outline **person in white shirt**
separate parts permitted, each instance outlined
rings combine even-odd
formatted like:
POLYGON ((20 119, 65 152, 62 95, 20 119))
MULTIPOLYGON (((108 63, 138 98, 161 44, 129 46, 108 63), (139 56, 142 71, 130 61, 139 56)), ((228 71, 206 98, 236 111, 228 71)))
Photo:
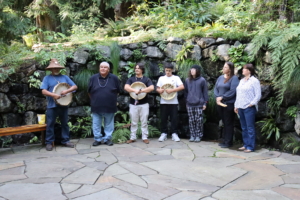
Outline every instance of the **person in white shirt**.
POLYGON ((161 98, 160 103, 161 125, 161 137, 157 140, 161 142, 167 139, 168 127, 167 128, 168 122, 168 117, 170 117, 171 125, 172 140, 173 140, 179 143, 180 139, 178 136, 177 131, 178 105, 177 92, 184 89, 184 87, 183 83, 179 77, 172 74, 173 69, 173 65, 169 64, 166 63, 164 67, 165 69, 165 76, 160 77, 157 83, 157 87, 156 91, 161 95, 164 91, 169 94, 175 92, 176 94, 174 98, 167 100, 163 98, 161 98), (172 89, 164 89, 161 87, 165 84, 171 84, 175 87, 172 89))
POLYGON ((255 151, 255 141, 256 137, 255 126, 255 115, 257 111, 257 105, 261 97, 261 88, 259 80, 253 76, 256 73, 252 64, 246 64, 243 67, 242 75, 243 73, 244 77, 240 82, 236 90, 236 100, 234 105, 235 107, 234 111, 239 115, 242 129, 243 142, 244 146, 238 149, 242 150, 247 153, 255 151))

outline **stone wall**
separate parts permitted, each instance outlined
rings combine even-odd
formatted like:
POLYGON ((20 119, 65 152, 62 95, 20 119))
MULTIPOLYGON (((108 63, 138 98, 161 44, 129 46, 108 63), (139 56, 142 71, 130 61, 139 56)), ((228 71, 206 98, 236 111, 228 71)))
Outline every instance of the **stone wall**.
MULTIPOLYGON (((37 114, 45 113, 46 105, 46 100, 39 89, 30 88, 28 81, 30 76, 36 71, 40 74, 39 79, 42 80, 45 75, 45 66, 41 66, 33 61, 27 60, 21 67, 18 72, 10 76, 6 82, 0 84, 0 127, 9 127, 37 123, 37 114)), ((180 51, 185 42, 183 39, 170 37, 166 42, 164 50, 159 49, 159 43, 150 41, 142 43, 136 43, 121 45, 120 60, 118 68, 120 73, 122 91, 118 98, 118 109, 126 112, 129 108, 129 94, 123 90, 127 78, 127 74, 124 68, 128 63, 134 59, 134 50, 140 50, 144 56, 143 61, 148 63, 148 67, 151 74, 151 78, 154 84, 162 74, 159 69, 159 65, 164 62, 170 62, 176 65, 174 61, 178 51, 180 51)), ((242 43, 238 41, 229 41, 222 38, 195 38, 193 41, 193 51, 189 53, 188 57, 196 60, 200 60, 204 71, 204 76, 208 82, 209 90, 212 90, 217 78, 221 73, 224 62, 229 60, 228 49, 233 46, 237 46, 242 43), (214 55, 218 56, 218 60, 214 62, 210 59, 214 55)), ((268 116, 267 101, 273 94, 269 79, 266 75, 270 73, 270 57, 268 52, 265 52, 265 58, 262 66, 257 66, 258 70, 258 78, 261 82, 262 94, 262 98, 259 104, 259 111, 257 115, 257 120, 260 120, 268 116)), ((68 75, 72 78, 83 68, 94 69, 98 68, 99 62, 96 64, 91 58, 89 50, 84 48, 79 48, 74 54, 74 58, 67 61, 66 67, 68 75)), ((70 121, 75 121, 77 116, 86 116, 84 108, 89 105, 89 99, 85 91, 78 91, 75 95, 69 110, 70 121)), ((297 103, 296 99, 290 97, 285 100, 284 106, 278 120, 282 132, 294 132, 295 122, 285 115, 286 108, 297 103)), ((189 133, 188 122, 188 118, 183 97, 183 91, 178 94, 179 100, 179 135, 182 137, 188 137, 189 133)), ((208 139, 218 139, 219 136, 217 112, 212 112, 206 122, 204 136, 208 139)), ((159 128, 159 103, 160 97, 156 92, 152 92, 149 99, 151 124, 159 128)), ((109 47, 100 45, 96 47, 106 57, 110 57, 111 51, 109 47)), ((236 123, 236 139, 241 141, 239 122, 237 118, 236 123)), ((258 128, 258 139, 262 141, 258 128)), ((244 51, 248 51, 249 47, 248 43, 244 51)), ((29 136, 23 135, 27 138, 33 137, 33 133, 29 136)), ((19 138, 24 136, 13 136, 13 138, 19 138)), ((240 77, 241 73, 239 70, 238 74, 240 77)), ((13 141, 17 143, 18 139, 13 141)))

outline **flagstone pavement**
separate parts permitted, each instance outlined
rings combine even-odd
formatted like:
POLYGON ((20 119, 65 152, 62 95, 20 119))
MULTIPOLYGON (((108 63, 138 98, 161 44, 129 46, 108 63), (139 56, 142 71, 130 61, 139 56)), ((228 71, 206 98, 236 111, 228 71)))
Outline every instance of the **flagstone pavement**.
POLYGON ((277 200, 300 199, 300 156, 263 149, 250 153, 237 151, 238 146, 227 149, 220 148, 217 143, 203 141, 199 143, 192 143, 187 140, 176 142, 169 140, 160 143, 155 139, 150 140, 150 144, 145 144, 140 140, 131 144, 116 144, 112 146, 101 145, 96 147, 92 146, 93 138, 71 140, 76 144, 76 148, 68 148, 57 145, 52 152, 46 151, 44 146, 38 145, 33 145, 4 149, 0 149, 0 200, 62 200, 66 199, 87 200, 101 199, 106 200, 148 199, 153 200, 192 200, 196 199, 211 200, 237 200, 250 199, 257 200, 264 199, 277 200))

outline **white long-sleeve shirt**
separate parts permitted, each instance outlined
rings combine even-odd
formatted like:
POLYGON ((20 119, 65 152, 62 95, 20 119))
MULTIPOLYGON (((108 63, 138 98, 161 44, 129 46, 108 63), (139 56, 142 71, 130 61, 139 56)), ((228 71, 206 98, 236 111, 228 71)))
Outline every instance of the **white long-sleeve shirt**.
POLYGON ((241 79, 239 84, 237 88, 236 89, 236 95, 235 108, 237 108, 246 109, 251 103, 251 105, 255 105, 257 108, 257 105, 261 97, 261 88, 259 80, 253 76, 251 76, 247 81, 245 78, 241 79))

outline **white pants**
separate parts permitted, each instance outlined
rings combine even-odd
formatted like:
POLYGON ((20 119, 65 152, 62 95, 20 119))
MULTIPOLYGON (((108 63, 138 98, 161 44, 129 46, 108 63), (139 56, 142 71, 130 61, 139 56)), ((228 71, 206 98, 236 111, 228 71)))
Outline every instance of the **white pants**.
POLYGON ((129 104, 130 107, 129 112, 131 120, 131 134, 130 139, 132 140, 136 140, 136 134, 138 127, 138 123, 140 119, 141 123, 142 139, 144 140, 148 138, 148 126, 147 122, 148 122, 149 109, 149 105, 147 102, 146 104, 136 105, 129 104))

